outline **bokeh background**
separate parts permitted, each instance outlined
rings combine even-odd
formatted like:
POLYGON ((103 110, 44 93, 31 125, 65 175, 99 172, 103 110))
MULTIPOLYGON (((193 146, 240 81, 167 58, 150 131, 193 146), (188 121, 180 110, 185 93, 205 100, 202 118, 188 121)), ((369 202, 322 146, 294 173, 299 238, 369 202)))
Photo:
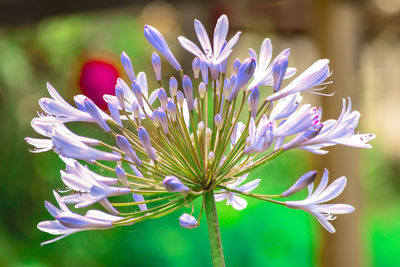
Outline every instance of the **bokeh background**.
MULTIPOLYGON (((361 111, 360 132, 374 132, 378 137, 372 142, 374 149, 361 151, 349 148, 333 148, 327 156, 317 157, 303 151, 293 151, 253 173, 251 178, 263 178, 258 193, 280 193, 301 174, 311 169, 322 172, 324 166, 331 170, 331 179, 344 175, 349 178, 348 186, 340 200, 356 206, 355 214, 340 216, 334 223, 338 233, 330 235, 307 213, 249 199, 249 207, 240 212, 222 204, 218 205, 222 230, 222 238, 228 266, 380 266, 400 266, 400 121, 400 0, 361 0, 357 1, 323 0, 294 0, 266 1, 258 0, 184 1, 72 0, 64 2, 41 0, 0 0, 0 262, 0 266, 212 266, 205 220, 198 229, 189 230, 179 227, 178 218, 184 210, 163 218, 105 231, 89 231, 76 234, 41 248, 40 243, 53 237, 36 229, 36 223, 50 218, 42 203, 45 199, 53 201, 52 190, 63 186, 58 173, 64 166, 54 153, 30 154, 23 137, 36 135, 29 125, 38 110, 38 98, 48 95, 45 86, 49 80, 69 102, 75 94, 82 93, 94 98, 111 90, 115 77, 123 74, 119 61, 120 51, 126 51, 133 60, 135 72, 145 71, 152 75, 150 60, 152 49, 143 36, 143 24, 149 24, 156 27, 163 33, 180 62, 190 69, 192 56, 180 48, 176 36, 184 35, 194 39, 193 19, 198 17, 211 31, 218 16, 225 13, 229 16, 231 34, 240 29, 243 33, 232 58, 246 58, 248 46, 258 51, 263 38, 270 37, 274 46, 274 54, 289 46, 292 50, 289 64, 303 70, 318 58, 330 57, 334 83, 326 89, 337 94, 331 98, 306 94, 306 101, 324 107, 324 118, 336 118, 340 111, 342 97, 352 96, 355 109, 361 111)), ((164 73, 173 72, 166 67, 164 73)))

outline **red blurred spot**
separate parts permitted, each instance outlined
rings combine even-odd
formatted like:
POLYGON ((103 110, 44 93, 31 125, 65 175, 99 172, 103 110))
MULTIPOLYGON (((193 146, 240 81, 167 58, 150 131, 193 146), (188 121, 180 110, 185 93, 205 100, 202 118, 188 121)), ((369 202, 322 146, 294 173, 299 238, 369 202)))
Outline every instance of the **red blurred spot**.
POLYGON ((116 81, 119 76, 118 71, 114 65, 100 60, 91 60, 84 63, 82 68, 79 81, 80 87, 84 95, 85 95, 94 101, 94 103, 102 109, 107 109, 107 104, 103 99, 103 95, 106 94, 115 95, 115 87, 116 81))

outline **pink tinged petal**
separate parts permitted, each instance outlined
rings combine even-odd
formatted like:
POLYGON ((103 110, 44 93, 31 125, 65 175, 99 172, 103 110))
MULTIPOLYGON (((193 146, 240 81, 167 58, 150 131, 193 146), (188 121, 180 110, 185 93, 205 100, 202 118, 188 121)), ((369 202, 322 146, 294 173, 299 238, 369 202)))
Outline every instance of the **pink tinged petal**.
POLYGON ((189 52, 198 57, 203 61, 206 62, 210 61, 208 59, 204 54, 199 48, 198 46, 186 38, 182 36, 179 36, 178 39, 182 47, 189 52))
MULTIPOLYGON (((260 69, 259 63, 257 58, 257 54, 254 49, 251 49, 250 47, 249 52, 249 56, 255 59, 256 64, 256 68, 255 73, 259 71, 260 69)), ((239 66, 240 68, 240 65, 239 66)))
POLYGON ((214 49, 213 51, 214 55, 214 59, 216 59, 220 54, 223 46, 226 39, 229 27, 229 23, 228 19, 226 15, 222 15, 217 21, 217 23, 214 32, 213 45, 214 49))
POLYGON ((53 194, 59 206, 62 211, 70 212, 70 211, 67 206, 63 203, 61 198, 59 194, 54 190, 53 189, 53 194))
POLYGON ((247 207, 247 201, 244 199, 238 196, 234 195, 233 194, 230 198, 230 203, 234 209, 238 210, 242 210, 247 207))
POLYGON ((63 212, 63 211, 55 207, 54 205, 47 201, 44 202, 46 208, 51 215, 55 218, 60 214, 63 212))
MULTIPOLYGON (((209 38, 207 33, 204 27, 200 21, 196 19, 194 22, 194 27, 199 41, 207 57, 212 57, 212 50, 209 38)), ((208 59, 211 60, 212 58, 208 59)))
POLYGON ((247 193, 252 191, 253 190, 257 187, 258 187, 259 183, 260 183, 261 179, 256 179, 248 183, 246 183, 246 184, 236 188, 236 190, 247 193))

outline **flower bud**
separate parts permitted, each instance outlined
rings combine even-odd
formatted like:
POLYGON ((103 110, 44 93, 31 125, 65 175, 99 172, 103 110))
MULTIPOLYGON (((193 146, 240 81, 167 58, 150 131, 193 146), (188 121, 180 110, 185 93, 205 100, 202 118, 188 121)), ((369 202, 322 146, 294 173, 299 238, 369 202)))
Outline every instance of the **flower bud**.
POLYGON ((161 104, 161 106, 165 111, 167 108, 167 100, 168 98, 166 93, 164 89, 162 88, 160 88, 158 94, 158 98, 161 104))
POLYGON ((301 176, 290 188, 281 194, 282 197, 287 197, 296 193, 300 191, 312 183, 313 183, 316 177, 317 173, 316 171, 310 171, 301 176))
POLYGON ((117 85, 115 88, 115 94, 121 108, 122 109, 124 110, 125 108, 125 102, 124 98, 125 98, 123 89, 119 86, 117 85))
POLYGON ((185 75, 184 76, 182 80, 182 84, 184 92, 188 106, 189 111, 192 111, 194 107, 193 102, 193 88, 192 83, 189 77, 185 75))
POLYGON ((215 65, 211 63, 208 64, 209 67, 212 80, 216 81, 217 79, 218 81, 219 71, 219 65, 215 65))
POLYGON ((247 58, 241 65, 238 72, 237 77, 234 84, 233 84, 231 92, 228 98, 228 101, 231 102, 236 98, 239 92, 243 87, 243 86, 247 84, 250 79, 252 78, 256 65, 255 59, 253 58, 247 58))
POLYGON ((189 188, 182 183, 177 177, 170 175, 169 175, 165 177, 165 178, 162 182, 165 188, 168 192, 188 192, 189 190, 189 188))
POLYGON ((129 142, 126 138, 125 136, 117 134, 116 137, 116 142, 118 147, 129 157, 130 157, 137 166, 141 166, 143 164, 137 156, 135 151, 132 147, 129 142))
POLYGON ((99 110, 99 109, 93 101, 88 98, 85 98, 84 101, 84 105, 86 110, 94 120, 104 131, 108 132, 111 130, 109 126, 107 125, 106 121, 102 116, 99 110))
POLYGON ((272 70, 274 83, 273 84, 273 88, 274 92, 278 92, 280 88, 288 66, 288 58, 290 53, 290 49, 285 49, 275 61, 272 70))
POLYGON ((200 59, 197 57, 195 57, 192 63, 193 72, 194 74, 194 78, 197 79, 199 78, 200 68, 200 59))
POLYGON ((206 62, 201 61, 200 66, 203 81, 207 86, 208 82, 208 66, 206 62))
POLYGON ((162 128, 165 134, 168 134, 169 132, 168 124, 168 120, 165 112, 160 106, 158 109, 158 118, 162 128))
POLYGON ((123 168, 119 165, 118 164, 116 168, 115 169, 115 171, 117 176, 125 187, 129 187, 127 180, 126 174, 123 168))
POLYGON ((195 98, 193 103, 195 111, 197 112, 195 113, 199 113, 199 107, 197 98, 195 98))
POLYGON ((135 118, 139 119, 140 118, 139 113, 139 108, 140 108, 137 102, 137 101, 134 100, 132 103, 132 111, 135 117, 135 118))
POLYGON ((139 85, 136 81, 133 81, 132 84, 132 91, 137 100, 139 104, 139 106, 143 108, 143 100, 141 87, 139 85))
POLYGON ((172 53, 168 45, 163 37, 159 31, 153 27, 145 24, 144 29, 144 33, 145 37, 149 43, 163 55, 175 70, 179 71, 183 70, 182 69, 180 65, 172 53))
POLYGON ((151 143, 150 138, 146 130, 143 126, 140 126, 138 132, 138 136, 141 142, 143 147, 147 153, 151 160, 155 161, 156 160, 155 151, 152 147, 151 143))
POLYGON ((233 64, 234 71, 237 73, 241 65, 241 62, 239 58, 236 58, 233 64))
POLYGON ((251 113, 251 117, 254 118, 256 117, 258 105, 259 99, 259 91, 258 87, 256 87, 252 89, 250 96, 248 100, 249 108, 251 113))
POLYGON ((212 163, 214 161, 215 157, 215 155, 213 151, 210 151, 208 155, 209 164, 210 163, 212 163))
POLYGON ((167 106, 167 110, 170 117, 173 122, 176 121, 177 113, 177 109, 175 104, 172 100, 172 99, 169 98, 168 101, 167 106))
POLYGON ((224 81, 223 92, 225 99, 228 99, 230 92, 231 83, 229 79, 227 78, 226 77, 224 81))
POLYGON ((132 65, 131 61, 128 55, 124 52, 122 52, 121 55, 121 62, 125 71, 128 76, 130 80, 131 81, 137 80, 136 79, 136 78, 132 65))
POLYGON ((178 85, 177 81, 175 77, 171 77, 169 81, 169 91, 171 96, 173 97, 177 95, 177 91, 178 85))
POLYGON ((180 226, 184 228, 191 229, 198 227, 197 220, 192 216, 186 213, 185 213, 180 216, 179 221, 180 226))
POLYGON ((228 58, 224 60, 219 64, 219 69, 220 73, 224 73, 222 74, 226 73, 227 67, 227 60, 228 58))
POLYGON ((204 127, 204 122, 202 121, 201 120, 198 124, 198 131, 201 133, 203 133, 205 126, 204 127))
POLYGON ((179 107, 183 108, 182 107, 184 100, 184 96, 182 92, 180 91, 178 91, 177 96, 177 100, 179 107))
POLYGON ((212 130, 209 128, 207 128, 205 132, 206 134, 207 139, 210 140, 210 139, 212 135, 212 130))
POLYGON ((103 97, 106 101, 108 105, 108 108, 113 119, 121 126, 122 126, 122 122, 121 120, 119 111, 118 106, 118 102, 115 98, 111 97, 107 97, 107 95, 104 95, 103 97))
POLYGON ((157 109, 153 111, 151 118, 156 127, 159 127, 159 113, 157 109))
POLYGON ((217 114, 216 114, 214 118, 214 122, 217 127, 218 130, 221 130, 223 123, 222 117, 219 113, 217 114))
POLYGON ((231 87, 233 86, 236 80, 237 76, 234 72, 230 77, 230 79, 229 79, 231 87))
POLYGON ((206 91, 206 84, 205 86, 204 82, 201 82, 199 85, 198 90, 200 98, 204 98, 206 91))
POLYGON ((151 60, 156 77, 157 82, 158 81, 161 81, 161 63, 160 58, 156 52, 153 52, 151 58, 151 60))

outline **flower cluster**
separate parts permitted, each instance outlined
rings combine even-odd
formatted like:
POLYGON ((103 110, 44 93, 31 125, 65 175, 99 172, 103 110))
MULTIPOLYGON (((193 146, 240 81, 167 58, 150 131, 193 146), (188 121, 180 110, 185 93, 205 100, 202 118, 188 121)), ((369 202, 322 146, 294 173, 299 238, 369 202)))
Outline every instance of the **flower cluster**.
MULTIPOLYGON (((248 203, 241 196, 252 197, 291 208, 305 210, 314 216, 330 233, 335 231, 328 221, 334 219, 333 214, 352 213, 353 207, 343 204, 321 204, 334 198, 342 192, 346 183, 345 176, 337 179, 327 187, 329 173, 326 169, 317 188, 312 190, 316 172, 312 171, 301 176, 293 186, 280 195, 263 195, 251 193, 263 179, 245 181, 251 171, 289 150, 302 149, 319 154, 328 153, 324 148, 337 144, 363 148, 371 147, 368 143, 375 135, 354 133, 361 113, 352 110, 350 99, 343 101, 343 108, 339 118, 323 121, 321 108, 302 103, 301 93, 324 89, 331 72, 326 59, 318 60, 303 72, 295 77, 296 69, 288 66, 290 49, 284 50, 273 59, 271 42, 268 38, 263 41, 258 55, 252 48, 248 58, 232 60, 233 72, 230 76, 227 71, 231 53, 239 39, 240 31, 228 40, 228 18, 224 15, 218 19, 214 32, 212 45, 204 26, 196 19, 194 25, 201 48, 181 35, 178 39, 183 48, 194 55, 191 72, 184 71, 160 32, 153 27, 145 25, 144 36, 156 50, 151 56, 156 86, 152 86, 150 96, 148 78, 144 72, 135 73, 131 60, 124 51, 121 55, 121 61, 129 80, 118 79, 115 88, 115 95, 103 95, 108 105, 108 112, 104 112, 90 99, 82 95, 74 96, 74 106, 65 101, 57 91, 48 83, 47 88, 51 98, 41 98, 39 102, 42 112, 32 120, 32 127, 42 138, 25 138, 34 147, 31 151, 36 153, 52 150, 65 162, 66 168, 60 174, 66 189, 54 194, 60 209, 46 201, 46 207, 55 220, 42 222, 37 226, 40 230, 60 236, 44 243, 52 242, 75 232, 94 229, 103 229, 136 223, 151 218, 163 216, 190 204, 197 198, 211 192, 217 202, 226 200, 234 209, 243 210, 248 203), (104 131, 104 140, 78 135, 66 127, 70 122, 82 122, 95 124, 104 131), (169 78, 162 76, 161 54, 177 72, 177 75, 169 78), (310 193, 306 199, 297 201, 280 201, 307 187, 310 193), (98 202, 104 210, 90 210, 84 215, 72 211, 66 206, 73 204, 76 209, 88 207, 98 202), (263 100, 260 95, 269 95, 263 100)), ((181 227, 196 228, 201 220, 195 218, 193 208, 191 214, 185 213, 179 219, 181 227)), ((202 217, 203 204, 197 218, 202 217)))

